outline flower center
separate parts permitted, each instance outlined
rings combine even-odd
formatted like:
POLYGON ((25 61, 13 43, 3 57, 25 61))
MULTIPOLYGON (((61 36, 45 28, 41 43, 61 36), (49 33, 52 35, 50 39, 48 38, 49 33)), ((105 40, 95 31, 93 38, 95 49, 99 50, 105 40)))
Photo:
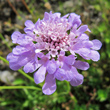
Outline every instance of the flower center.
POLYGON ((54 57, 59 54, 60 50, 68 51, 69 42, 69 38, 67 32, 67 26, 66 22, 65 25, 62 23, 58 23, 54 22, 54 23, 45 22, 41 22, 40 27, 38 31, 38 33, 39 37, 37 37, 38 43, 40 40, 40 44, 43 43, 44 43, 43 49, 49 51, 50 54, 54 57))

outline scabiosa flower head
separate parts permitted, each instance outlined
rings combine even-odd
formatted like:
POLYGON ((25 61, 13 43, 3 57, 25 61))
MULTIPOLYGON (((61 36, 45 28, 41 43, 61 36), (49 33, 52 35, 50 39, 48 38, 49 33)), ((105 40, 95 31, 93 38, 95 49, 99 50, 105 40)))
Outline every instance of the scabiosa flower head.
POLYGON ((10 67, 11 69, 16 70, 24 66, 23 70, 27 73, 31 72, 30 73, 34 72, 34 79, 36 84, 38 84, 44 81, 45 79, 45 82, 42 88, 44 94, 50 95, 51 94, 55 92, 56 88, 56 79, 61 81, 65 80, 69 81, 72 86, 77 86, 83 83, 83 77, 82 75, 78 73, 77 69, 86 70, 89 68, 89 64, 87 62, 83 62, 77 59, 77 55, 75 54, 78 54, 83 58, 86 60, 90 59, 94 61, 98 61, 100 58, 99 52, 98 54, 97 50, 101 49, 101 45, 102 45, 100 41, 95 39, 95 40, 90 41, 88 35, 84 33, 87 31, 91 32, 90 31, 87 25, 82 25, 81 27, 81 23, 80 16, 74 13, 71 13, 66 15, 62 17, 60 13, 56 13, 52 14, 52 12, 49 13, 45 12, 44 17, 41 21, 39 18, 35 25, 32 21, 28 20, 25 23, 25 29, 24 27, 25 34, 21 34, 20 32, 16 31, 13 33, 11 37, 13 42, 14 43, 18 44, 13 50, 7 57, 8 62, 9 60, 10 67))

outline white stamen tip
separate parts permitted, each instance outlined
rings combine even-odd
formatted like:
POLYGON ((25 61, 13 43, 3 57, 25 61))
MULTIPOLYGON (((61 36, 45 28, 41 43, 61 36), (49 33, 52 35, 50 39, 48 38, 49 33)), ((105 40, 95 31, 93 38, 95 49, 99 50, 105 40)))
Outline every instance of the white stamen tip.
POLYGON ((36 48, 35 53, 39 53, 41 50, 42 49, 37 49, 36 48))

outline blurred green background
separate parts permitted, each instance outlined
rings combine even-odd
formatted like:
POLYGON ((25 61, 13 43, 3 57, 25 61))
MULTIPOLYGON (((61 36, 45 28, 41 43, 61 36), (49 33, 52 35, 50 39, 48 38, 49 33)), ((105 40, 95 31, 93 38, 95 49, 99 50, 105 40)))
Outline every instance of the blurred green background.
MULTIPOLYGON (((68 13, 73 12, 81 16, 82 23, 87 24, 92 32, 87 34, 89 35, 91 40, 94 39, 98 39, 102 42, 103 46, 99 52, 102 56, 98 62, 88 61, 91 67, 86 71, 78 71, 84 75, 84 83, 81 85, 76 87, 72 87, 68 82, 64 81, 57 81, 57 89, 55 93, 49 96, 45 95, 39 90, 34 90, 23 88, 25 89, 10 89, 4 90, 0 89, 0 110, 110 110, 110 0, 0 0, 0 52, 0 56, 6 58, 7 54, 11 52, 11 49, 16 45, 12 44, 10 35, 16 30, 23 32, 24 22, 28 19, 32 20, 34 23, 40 18, 42 19, 45 11, 49 12, 51 9, 53 12, 61 12, 62 16, 68 13)), ((34 82, 28 79, 21 74, 17 71, 12 71, 6 63, 2 60, 0 60, 0 86, 38 86, 34 82)), ((33 73, 29 73, 28 75, 33 77, 33 73)), ((40 86, 44 85, 42 83, 40 86)))

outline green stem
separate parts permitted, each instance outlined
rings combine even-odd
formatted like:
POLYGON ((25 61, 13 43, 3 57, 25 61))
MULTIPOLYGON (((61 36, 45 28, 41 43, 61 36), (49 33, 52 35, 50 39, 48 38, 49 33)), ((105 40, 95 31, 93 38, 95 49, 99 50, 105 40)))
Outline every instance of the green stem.
POLYGON ((37 89, 35 90, 40 90, 42 89, 37 87, 31 86, 0 86, 0 89, 35 89, 33 90, 37 89))
MULTIPOLYGON (((34 82, 34 79, 27 74, 23 71, 20 69, 17 71, 19 72, 23 75, 29 79, 34 82)), ((0 55, 0 60, 4 61, 5 63, 9 64, 9 63, 6 59, 1 56, 0 55)))
POLYGON ((34 82, 34 79, 31 77, 26 73, 20 69, 17 71, 19 72, 23 75, 29 79, 34 82))
POLYGON ((6 63, 9 64, 9 63, 6 59, 1 56, 0 55, 0 60, 1 60, 6 63))

